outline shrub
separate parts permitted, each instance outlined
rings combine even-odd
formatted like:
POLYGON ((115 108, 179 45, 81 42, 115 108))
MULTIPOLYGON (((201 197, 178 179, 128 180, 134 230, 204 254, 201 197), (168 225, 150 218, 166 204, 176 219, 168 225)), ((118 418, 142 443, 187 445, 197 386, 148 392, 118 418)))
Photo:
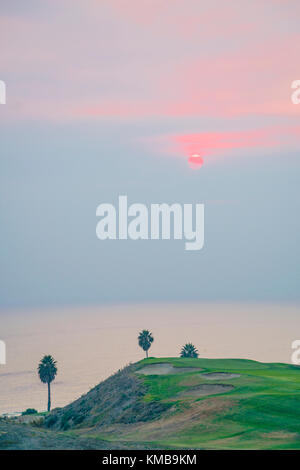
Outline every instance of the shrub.
POLYGON ((45 424, 47 427, 51 427, 56 423, 58 419, 57 415, 52 415, 48 416, 45 420, 45 424))
POLYGON ((22 411, 22 416, 29 415, 37 414, 39 412, 35 409, 33 408, 30 408, 26 409, 23 413, 22 411))

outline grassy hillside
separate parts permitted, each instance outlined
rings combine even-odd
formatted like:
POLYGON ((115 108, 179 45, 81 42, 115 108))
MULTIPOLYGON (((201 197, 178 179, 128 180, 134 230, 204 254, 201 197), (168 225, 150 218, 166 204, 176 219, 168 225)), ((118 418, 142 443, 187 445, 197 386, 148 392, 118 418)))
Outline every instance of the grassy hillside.
POLYGON ((195 359, 161 358, 145 360, 124 369, 100 384, 78 400, 64 408, 52 412, 46 417, 41 431, 48 436, 55 436, 76 442, 78 449, 83 442, 86 446, 102 448, 106 447, 117 448, 188 448, 217 449, 300 449, 300 367, 284 364, 264 364, 249 360, 231 359, 195 359))

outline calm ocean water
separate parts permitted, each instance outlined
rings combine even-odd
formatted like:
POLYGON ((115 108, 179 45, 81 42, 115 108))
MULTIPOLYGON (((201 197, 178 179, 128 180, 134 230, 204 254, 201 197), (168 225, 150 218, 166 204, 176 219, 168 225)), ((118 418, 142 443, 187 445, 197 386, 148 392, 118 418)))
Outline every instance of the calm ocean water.
POLYGON ((300 305, 242 304, 164 304, 113 306, 18 312, 0 312, 1 325, 0 338, 6 342, 7 354, 7 365, 0 365, 0 413, 17 412, 32 407, 40 411, 45 410, 47 399, 47 387, 40 383, 36 371, 39 360, 45 354, 51 354, 58 362, 58 375, 52 386, 52 407, 63 406, 77 398, 99 382, 128 363, 137 361, 143 357, 143 351, 137 346, 137 337, 139 330, 146 328, 153 332, 155 340, 150 351, 150 356, 163 357, 178 356, 181 346, 189 340, 196 345, 201 357, 216 358, 245 358, 268 362, 290 362, 292 341, 300 338, 300 305))

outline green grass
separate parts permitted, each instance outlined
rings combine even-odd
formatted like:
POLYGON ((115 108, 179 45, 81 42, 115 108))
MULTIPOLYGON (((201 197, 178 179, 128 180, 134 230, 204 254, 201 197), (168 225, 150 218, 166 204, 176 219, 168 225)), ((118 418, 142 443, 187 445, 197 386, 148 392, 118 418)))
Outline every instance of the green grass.
POLYGON ((130 439, 151 442, 151 437, 155 438, 152 443, 158 442, 160 446, 179 448, 189 447, 213 449, 248 449, 300 449, 300 367, 285 364, 261 363, 249 360, 233 359, 194 359, 166 358, 156 359, 152 358, 139 362, 138 369, 150 364, 170 363, 175 367, 197 367, 204 370, 177 374, 140 376, 148 389, 144 400, 151 401, 174 402, 173 417, 168 418, 174 422, 173 428, 166 425, 167 418, 161 423, 157 423, 162 432, 153 430, 153 426, 146 425, 139 428, 137 433, 131 432, 127 435, 130 439), (210 383, 200 375, 204 372, 224 372, 240 374, 239 378, 212 380, 211 383, 221 383, 234 385, 234 390, 220 394, 191 399, 180 395, 182 391, 198 384, 210 383), (189 420, 188 413, 194 406, 198 406, 199 416, 189 420), (186 412, 187 416, 186 423, 176 424, 176 417, 181 421, 186 412), (211 411, 205 411, 207 407, 211 407, 211 411))
POLYGON ((14 424, 8 420, 0 420, 0 448, 81 448, 186 449, 300 449, 300 367, 277 363, 260 363, 255 361, 239 359, 213 359, 149 358, 126 368, 101 383, 81 398, 64 408, 55 410, 50 414, 45 416, 44 425, 46 429, 35 429, 29 425, 14 424), (139 370, 150 364, 169 363, 175 368, 180 368, 179 373, 160 375, 140 375, 139 370), (230 384, 234 388, 218 394, 201 396, 192 395, 192 390, 202 384, 230 384), (203 377, 204 372, 225 372, 241 375, 234 378, 222 377, 218 379, 208 380, 203 377), (64 428, 63 423, 67 420, 68 427, 64 428), (195 367, 195 370, 183 369, 195 367), (52 420, 52 425, 46 426, 52 420))

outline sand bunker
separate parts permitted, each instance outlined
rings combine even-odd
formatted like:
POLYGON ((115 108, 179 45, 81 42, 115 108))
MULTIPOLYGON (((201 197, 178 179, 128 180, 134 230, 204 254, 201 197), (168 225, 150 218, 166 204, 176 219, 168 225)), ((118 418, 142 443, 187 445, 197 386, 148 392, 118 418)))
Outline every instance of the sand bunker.
POLYGON ((206 379, 209 380, 218 380, 231 379, 240 377, 240 374, 231 373, 221 372, 218 372, 214 373, 205 373, 201 374, 201 377, 206 379))
POLYGON ((185 373, 190 372, 201 371, 202 369, 194 367, 175 367, 171 364, 167 363, 161 363, 157 364, 154 364, 148 365, 136 371, 137 374, 150 375, 161 375, 172 374, 185 373))
POLYGON ((204 385, 199 385, 191 388, 181 393, 181 396, 199 397, 207 395, 216 394, 218 394, 230 391, 234 388, 232 385, 218 384, 202 384, 204 385))

